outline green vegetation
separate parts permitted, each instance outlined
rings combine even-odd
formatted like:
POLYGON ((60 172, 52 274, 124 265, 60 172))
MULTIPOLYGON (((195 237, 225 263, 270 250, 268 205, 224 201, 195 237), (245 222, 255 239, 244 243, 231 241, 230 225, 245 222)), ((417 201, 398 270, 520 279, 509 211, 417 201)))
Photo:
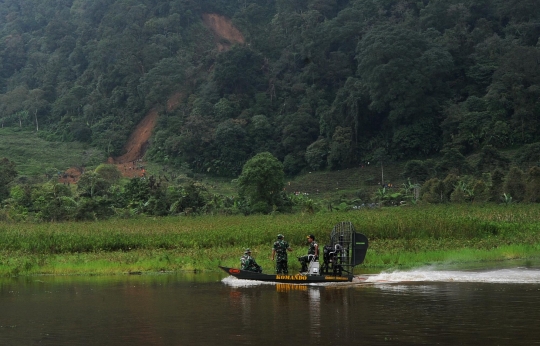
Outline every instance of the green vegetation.
POLYGON ((321 245, 327 240, 334 223, 350 219, 358 230, 370 238, 370 247, 366 260, 358 271, 374 271, 422 266, 428 264, 449 264, 476 261, 538 258, 540 253, 540 218, 534 205, 481 207, 465 206, 451 208, 436 206, 408 208, 388 208, 340 213, 302 214, 271 216, 224 216, 145 218, 84 223, 50 223, 42 224, 0 223, 0 275, 51 274, 106 274, 131 272, 197 270, 215 270, 217 265, 237 266, 244 247, 250 247, 259 264, 268 272, 272 271, 272 263, 269 258, 272 243, 278 233, 283 233, 294 250, 289 259, 292 270, 297 269, 296 256, 303 255, 306 250, 305 236, 309 233, 315 234, 321 245))
POLYGON ((234 264, 232 254, 247 245, 263 253, 277 231, 288 232, 299 247, 307 226, 323 236, 339 218, 350 218, 374 240, 367 266, 375 268, 412 265, 470 257, 477 258, 527 256, 537 250, 537 221, 531 214, 540 199, 540 64, 540 8, 533 0, 452 0, 248 1, 50 0, 5 0, 0 7, 0 172, 1 267, 4 273, 73 272, 113 271, 199 269, 212 268, 217 263, 234 264), (144 160, 149 161, 147 177, 123 180, 114 166, 101 165, 108 156, 120 156, 130 132, 151 109, 160 114, 144 160), (86 168, 76 186, 59 182, 56 175, 70 167, 86 168), (220 25, 214 27, 205 19, 209 13, 220 25), (185 224, 191 232, 175 232, 185 224), (95 224, 70 223, 104 220, 95 224), (170 218, 147 220, 145 216, 170 218))
POLYGON ((4 175, 0 180, 0 220, 46 221, 87 220, 144 215, 271 213, 296 211, 347 210, 368 204, 435 203, 537 203, 540 199, 540 134, 538 130, 540 85, 539 8, 533 1, 397 1, 374 2, 370 0, 268 2, 115 0, 87 2, 79 0, 26 1, 6 0, 0 8, 0 82, 0 152, 8 159, 0 171, 15 163, 19 179, 4 175), (144 160, 151 161, 146 180, 121 181, 94 168, 110 156, 120 156, 129 134, 150 109, 160 114, 144 160), (266 180, 288 181, 282 193, 282 185, 246 184, 244 178, 252 169, 245 165, 262 153, 270 153, 280 168, 266 180), (88 168, 76 187, 61 188, 52 177, 71 166, 88 168), (213 27, 206 19, 210 13, 220 25, 213 27), (213 183, 217 177, 228 177, 228 182, 213 183), (195 180, 177 178, 180 171, 195 180))
MULTIPOLYGON (((540 87, 539 7, 534 0, 429 0, 271 1, 251 0, 241 1, 57 0, 4 0, 0 9, 0 111, 0 127, 14 129, 31 129, 49 141, 84 142, 108 156, 120 156, 129 134, 151 108, 160 113, 147 158, 165 165, 188 166, 195 172, 237 178, 245 162, 258 153, 268 151, 284 164, 285 175, 292 176, 301 172, 345 169, 367 163, 437 159, 423 164, 432 176, 444 177, 450 169, 477 174, 492 172, 493 167, 505 165, 492 150, 519 149, 523 171, 539 157, 528 149, 540 143, 538 128, 540 87), (479 165, 467 168, 462 158, 483 152, 479 165), (218 24, 215 28, 206 19, 210 13, 218 24), (173 107, 167 102, 176 95, 179 103, 173 107)), ((18 163, 11 151, 1 152, 18 163)))
POLYGON ((245 198, 251 205, 251 209, 256 212, 268 213, 274 207, 277 211, 277 206, 289 199, 282 193, 284 182, 283 165, 271 154, 267 152, 263 152, 256 155, 245 164, 238 179, 239 194, 241 198, 245 198))
POLYGON ((94 167, 103 162, 106 158, 102 152, 85 144, 77 142, 52 142, 41 138, 34 132, 27 130, 20 130, 16 128, 0 128, 0 153, 16 163, 16 169, 19 175, 31 178, 37 177, 39 181, 49 180, 45 177, 49 174, 49 178, 56 175, 58 171, 64 172, 68 167, 94 167))

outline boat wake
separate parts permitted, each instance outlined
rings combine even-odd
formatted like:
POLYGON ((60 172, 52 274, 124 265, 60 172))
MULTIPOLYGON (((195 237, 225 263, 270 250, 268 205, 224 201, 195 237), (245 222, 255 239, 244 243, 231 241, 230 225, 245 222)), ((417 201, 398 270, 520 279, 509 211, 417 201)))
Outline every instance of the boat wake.
POLYGON ((380 284, 414 282, 448 282, 507 283, 525 284, 529 283, 536 284, 540 283, 540 269, 514 268, 516 269, 505 269, 486 271, 446 271, 423 269, 419 269, 411 271, 398 271, 378 274, 369 276, 363 283, 380 284))
POLYGON ((251 280, 247 280, 239 279, 233 276, 228 276, 221 280, 223 283, 229 286, 234 287, 249 287, 265 285, 273 285, 277 284, 275 282, 263 281, 251 280))

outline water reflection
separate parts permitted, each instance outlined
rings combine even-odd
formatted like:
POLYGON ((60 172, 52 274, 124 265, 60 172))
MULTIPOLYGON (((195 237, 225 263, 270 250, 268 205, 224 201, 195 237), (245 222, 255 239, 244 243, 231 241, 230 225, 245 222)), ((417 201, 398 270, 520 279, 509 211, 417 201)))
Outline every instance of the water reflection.
MULTIPOLYGON (((465 345, 474 343, 525 345, 540 344, 540 332, 535 324, 540 317, 540 284, 440 281, 441 277, 456 278, 476 275, 477 280, 485 280, 485 273, 460 272, 452 274, 431 271, 423 274, 428 281, 409 280, 393 283, 382 281, 382 276, 370 284, 293 285, 287 284, 240 283, 219 275, 175 275, 96 277, 32 277, 0 280, 0 345, 208 345, 212 344, 259 345, 298 345, 302 344, 325 345, 351 344, 384 345, 391 343, 410 345, 465 345)), ((395 273, 384 278, 395 280, 399 275, 410 278, 420 273, 395 273)), ((503 271, 490 271, 495 278, 510 277, 514 275, 503 271)))
POLYGON ((313 340, 319 341, 321 336, 321 309, 320 288, 312 287, 308 288, 309 305, 310 327, 310 333, 314 336, 313 340))

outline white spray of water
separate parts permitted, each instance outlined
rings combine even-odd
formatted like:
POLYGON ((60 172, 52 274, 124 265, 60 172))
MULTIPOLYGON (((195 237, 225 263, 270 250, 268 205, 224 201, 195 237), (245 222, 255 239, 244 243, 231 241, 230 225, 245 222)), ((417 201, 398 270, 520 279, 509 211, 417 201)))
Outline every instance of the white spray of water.
POLYGON ((505 269, 486 271, 446 271, 423 269, 419 269, 411 271, 398 271, 371 275, 363 282, 374 284, 403 283, 406 282, 466 282, 489 283, 527 283, 536 284, 540 283, 540 270, 536 269, 518 268, 513 269, 505 269))
POLYGON ((233 276, 228 276, 221 280, 223 283, 229 286, 234 287, 250 287, 264 285, 275 285, 275 282, 262 281, 250 280, 245 280, 239 279, 233 276))

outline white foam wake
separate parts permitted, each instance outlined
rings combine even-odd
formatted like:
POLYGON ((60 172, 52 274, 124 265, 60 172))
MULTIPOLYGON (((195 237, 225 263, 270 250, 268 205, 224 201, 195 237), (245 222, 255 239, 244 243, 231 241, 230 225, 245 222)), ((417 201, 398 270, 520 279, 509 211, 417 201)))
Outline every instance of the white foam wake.
POLYGON ((251 280, 247 280, 239 279, 233 276, 228 276, 221 280, 223 283, 232 287, 248 287, 264 285, 275 285, 275 282, 261 281, 251 280))
POLYGON ((371 275, 363 282, 375 284, 393 283, 414 282, 464 282, 499 283, 540 283, 540 270, 536 269, 518 268, 514 269, 506 269, 486 271, 441 271, 437 270, 421 269, 410 271, 398 271, 371 275))

